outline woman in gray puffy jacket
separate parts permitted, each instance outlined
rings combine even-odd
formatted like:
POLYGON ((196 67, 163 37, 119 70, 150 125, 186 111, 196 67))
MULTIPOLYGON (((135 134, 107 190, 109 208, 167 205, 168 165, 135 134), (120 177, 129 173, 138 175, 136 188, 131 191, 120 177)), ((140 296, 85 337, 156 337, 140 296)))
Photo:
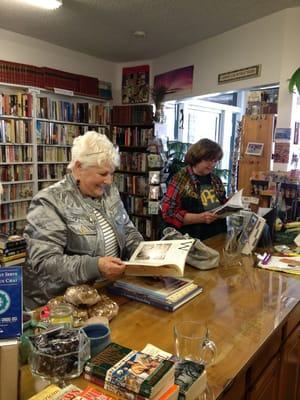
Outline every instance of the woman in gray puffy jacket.
POLYGON ((27 241, 28 259, 24 271, 24 299, 25 307, 30 309, 44 304, 52 297, 63 294, 67 287, 101 279, 115 279, 124 272, 125 266, 121 260, 129 257, 143 238, 131 222, 120 198, 118 190, 113 181, 113 173, 119 162, 119 156, 118 152, 106 136, 93 131, 89 131, 75 139, 72 148, 72 159, 68 167, 70 171, 61 181, 39 192, 32 200, 28 213, 24 235, 27 241))

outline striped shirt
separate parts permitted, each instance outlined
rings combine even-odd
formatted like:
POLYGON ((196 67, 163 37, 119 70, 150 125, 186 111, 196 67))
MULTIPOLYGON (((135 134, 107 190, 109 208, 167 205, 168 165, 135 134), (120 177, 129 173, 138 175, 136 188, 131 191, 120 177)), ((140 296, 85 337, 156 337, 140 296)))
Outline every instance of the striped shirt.
POLYGON ((105 244, 105 256, 108 256, 119 257, 119 247, 118 243, 117 238, 111 226, 108 222, 103 216, 97 209, 94 209, 94 212, 101 229, 103 233, 105 244))

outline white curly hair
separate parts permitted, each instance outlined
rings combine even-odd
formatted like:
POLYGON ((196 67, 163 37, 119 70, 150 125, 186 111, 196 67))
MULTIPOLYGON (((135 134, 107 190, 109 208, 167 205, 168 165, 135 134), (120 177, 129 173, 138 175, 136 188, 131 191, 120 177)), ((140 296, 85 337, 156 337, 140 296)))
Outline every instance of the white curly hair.
POLYGON ((118 167, 120 160, 119 153, 107 136, 99 133, 95 131, 87 131, 85 134, 74 139, 73 144, 71 151, 71 160, 68 166, 68 168, 72 170, 74 168, 76 161, 80 161, 83 168, 86 168, 92 166, 97 166, 102 167, 107 164, 114 168, 118 167))

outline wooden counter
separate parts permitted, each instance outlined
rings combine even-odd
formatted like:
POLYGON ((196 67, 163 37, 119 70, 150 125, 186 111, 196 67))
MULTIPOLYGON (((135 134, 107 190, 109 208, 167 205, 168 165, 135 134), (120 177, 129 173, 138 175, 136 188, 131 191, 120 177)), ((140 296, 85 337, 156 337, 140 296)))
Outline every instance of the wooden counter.
MULTIPOLYGON (((246 399, 264 399, 291 400, 300 398, 299 382, 300 366, 300 278, 292 275, 261 270, 253 267, 253 258, 243 256, 241 265, 222 266, 212 271, 199 271, 188 266, 186 270, 186 276, 193 279, 204 288, 204 292, 172 314, 167 312, 138 302, 127 300, 120 307, 118 316, 111 321, 112 340, 135 349, 142 349, 147 343, 151 343, 169 352, 174 352, 173 341, 173 325, 178 320, 199 320, 208 324, 211 337, 217 345, 218 353, 215 363, 208 368, 208 380, 216 398, 237 400, 246 399)), ((34 392, 33 383, 27 367, 23 367, 21 374, 21 400, 26 399, 34 392)), ((222 236, 206 241, 214 248, 221 249, 223 241, 222 236)), ((74 381, 81 386, 87 383, 80 379, 74 381)))

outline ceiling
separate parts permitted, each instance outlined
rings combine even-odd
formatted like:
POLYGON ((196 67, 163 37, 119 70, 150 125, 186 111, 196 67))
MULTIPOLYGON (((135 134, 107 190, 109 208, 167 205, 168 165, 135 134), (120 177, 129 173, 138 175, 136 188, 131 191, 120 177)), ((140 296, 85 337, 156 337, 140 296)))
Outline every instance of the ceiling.
POLYGON ((125 62, 155 58, 159 56, 229 30, 254 20, 283 9, 295 6, 300 6, 300 0, 63 0, 63 6, 57 10, 47 11, 25 4, 20 0, 0 0, 0 28, 16 32, 104 59, 116 62, 125 62), (146 32, 146 37, 142 38, 132 36, 135 30, 141 30, 146 32))

